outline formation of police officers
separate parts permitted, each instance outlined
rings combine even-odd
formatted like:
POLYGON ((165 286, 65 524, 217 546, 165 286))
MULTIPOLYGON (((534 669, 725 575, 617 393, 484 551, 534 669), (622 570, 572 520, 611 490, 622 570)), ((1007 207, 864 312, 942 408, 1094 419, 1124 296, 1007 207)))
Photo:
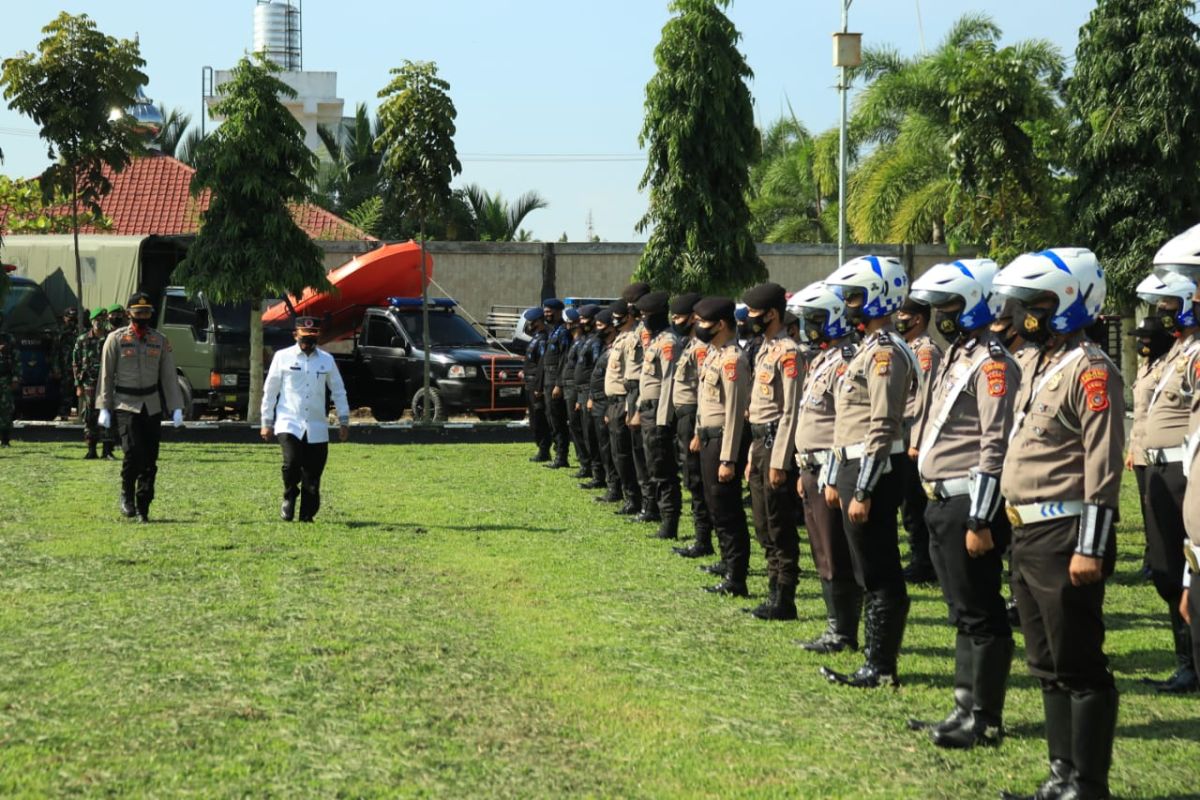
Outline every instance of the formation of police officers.
POLYGON ((1119 695, 1103 649, 1105 581, 1116 564, 1115 526, 1123 467, 1135 470, 1145 515, 1148 568, 1171 619, 1178 669, 1158 686, 1166 693, 1194 692, 1200 636, 1200 603, 1186 588, 1200 552, 1200 490, 1192 494, 1184 472, 1198 448, 1186 435, 1200 427, 1200 310, 1192 277, 1200 274, 1200 225, 1165 246, 1138 294, 1155 312, 1135 330, 1143 361, 1134 395, 1135 419, 1126 458, 1124 387, 1120 371, 1085 333, 1097 320, 1107 292, 1102 267, 1086 248, 1058 248, 1023 255, 1003 269, 986 258, 936 265, 912 284, 897 258, 859 257, 790 297, 781 286, 767 282, 744 293, 744 323, 733 299, 686 294, 672 297, 635 282, 609 307, 566 308, 555 298, 524 314, 531 341, 525 365, 537 462, 563 469, 573 447, 585 489, 604 489, 597 502, 620 504, 615 513, 658 524, 656 538, 677 539, 682 511, 681 482, 688 488, 695 539, 674 551, 685 558, 720 557, 705 569, 722 579, 707 592, 745 599, 751 544, 741 484, 748 483, 752 525, 767 562, 766 599, 750 612, 761 621, 795 620, 800 544, 796 523, 805 525, 826 609, 826 628, 802 648, 821 654, 862 647, 863 665, 851 674, 821 667, 830 683, 865 688, 900 685, 898 664, 910 603, 906 583, 931 571, 939 582, 955 632, 953 708, 943 721, 907 721, 946 749, 1000 744, 1014 638, 1001 584, 1006 554, 1029 670, 1041 685, 1050 773, 1033 798, 1106 798, 1119 695), (900 562, 898 516, 910 532, 913 556, 907 571, 900 562), (928 334, 931 325, 949 345, 944 353, 928 334))

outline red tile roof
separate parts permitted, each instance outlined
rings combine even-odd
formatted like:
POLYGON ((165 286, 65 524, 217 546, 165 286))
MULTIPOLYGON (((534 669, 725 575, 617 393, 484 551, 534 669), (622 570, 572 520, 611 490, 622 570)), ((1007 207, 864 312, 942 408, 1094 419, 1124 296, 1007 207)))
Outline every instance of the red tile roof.
MULTIPOLYGON (((81 229, 81 233, 107 233, 119 235, 194 235, 200 230, 200 213, 207 209, 211 195, 207 190, 195 198, 190 195, 189 188, 194 169, 172 157, 156 152, 135 159, 120 173, 105 172, 112 182, 112 190, 101 202, 102 213, 111 223, 111 228, 103 231, 90 226, 81 229)), ((306 203, 292 207, 293 215, 297 222, 315 241, 369 240, 373 238, 350 223, 314 204, 306 203)), ((3 228, 4 209, 0 209, 0 228, 3 228)))

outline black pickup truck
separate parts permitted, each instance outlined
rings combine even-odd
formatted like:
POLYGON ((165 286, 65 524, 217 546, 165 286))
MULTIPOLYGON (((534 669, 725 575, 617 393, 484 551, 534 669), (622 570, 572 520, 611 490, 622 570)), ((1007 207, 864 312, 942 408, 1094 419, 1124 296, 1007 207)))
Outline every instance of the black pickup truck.
MULTIPOLYGON (((422 309, 420 298, 391 298, 386 306, 367 308, 353 338, 325 345, 334 356, 347 387, 351 408, 369 406, 378 422, 395 421, 409 408, 418 419, 424 410, 422 309)), ((452 414, 473 414, 485 419, 522 418, 527 410, 521 360, 486 338, 456 311, 456 304, 451 299, 430 299, 429 311, 431 370, 431 401, 434 419, 443 419, 452 414)))

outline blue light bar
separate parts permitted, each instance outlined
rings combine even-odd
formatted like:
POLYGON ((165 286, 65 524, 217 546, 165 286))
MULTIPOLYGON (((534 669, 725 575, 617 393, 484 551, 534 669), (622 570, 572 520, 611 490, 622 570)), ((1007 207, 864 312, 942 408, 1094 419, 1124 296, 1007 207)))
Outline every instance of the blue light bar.
MULTIPOLYGON (((387 304, 392 307, 398 309, 411 308, 421 308, 422 302, 422 298, 396 297, 388 297, 387 304)), ((455 308, 457 304, 452 298, 430 298, 429 303, 430 307, 448 309, 455 308)))

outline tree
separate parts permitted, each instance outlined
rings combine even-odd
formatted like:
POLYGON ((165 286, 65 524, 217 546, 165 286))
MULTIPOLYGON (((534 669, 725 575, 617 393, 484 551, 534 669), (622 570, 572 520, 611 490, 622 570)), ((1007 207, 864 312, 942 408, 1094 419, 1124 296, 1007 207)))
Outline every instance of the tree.
POLYGON ((373 121, 369 118, 366 105, 361 103, 356 106, 355 115, 351 121, 343 123, 336 129, 321 124, 316 131, 329 155, 329 162, 322 162, 318 169, 317 191, 318 202, 335 213, 343 215, 358 207, 371 198, 379 196, 381 155, 374 145, 380 133, 380 122, 378 118, 373 121))
POLYGON ((1075 177, 1067 204, 1080 241, 1090 243, 1107 270, 1111 303, 1118 305, 1134 302, 1134 291, 1159 245, 1200 219, 1200 183, 1196 180, 1200 158, 1200 35, 1200 30, 1189 16, 1196 7, 1189 0, 1100 0, 1080 33, 1074 72, 1066 90, 1072 122, 1070 149, 1075 177))
POLYGON ((476 183, 462 188, 458 193, 466 202, 471 211, 475 236, 479 241, 528 241, 530 235, 521 228, 522 221, 533 211, 549 207, 547 201, 534 191, 527 192, 512 203, 505 201, 501 193, 490 194, 476 183))
MULTIPOLYGON (((763 135, 762 159, 751 171, 750 207, 752 215, 751 232, 757 241, 776 242, 828 242, 835 238, 835 228, 830 227, 829 210, 831 203, 836 214, 836 198, 823 191, 816 168, 818 154, 817 141, 792 114, 773 123, 763 135)), ((831 222, 836 225, 836 215, 831 222)))
POLYGON ((73 16, 64 12, 42 30, 45 36, 38 44, 38 54, 23 53, 4 61, 0 81, 11 108, 32 118, 40 127, 40 137, 48 143, 48 156, 55 162, 42 174, 40 182, 47 201, 60 192, 70 200, 76 267, 76 289, 81 329, 85 324, 82 293, 82 273, 78 242, 81 206, 93 214, 100 214, 100 201, 112 188, 104 169, 119 173, 144 146, 131 118, 111 111, 133 106, 138 88, 147 82, 137 42, 104 35, 87 15, 73 16))
POLYGON ((654 52, 657 71, 646 86, 645 119, 638 143, 647 149, 648 161, 639 189, 649 189, 649 208, 636 227, 639 232, 652 229, 635 275, 654 286, 674 292, 686 291, 737 294, 741 289, 766 278, 766 267, 758 256, 750 230, 750 211, 746 201, 750 167, 759 157, 761 142, 754 124, 752 100, 745 81, 754 76, 737 46, 741 36, 722 10, 729 0, 672 0, 671 11, 675 14, 664 27, 662 37, 654 52))
POLYGON ((162 127, 154 141, 163 154, 173 157, 178 157, 178 153, 185 140, 186 132, 192 121, 191 115, 178 108, 168 110, 165 105, 160 104, 158 108, 164 122, 162 127))
POLYGON ((432 215, 445 211, 452 201, 451 180, 462 171, 454 143, 456 110, 448 93, 450 84, 438 77, 436 64, 432 62, 414 62, 405 60, 402 66, 391 70, 392 80, 378 94, 384 101, 379 110, 382 128, 374 146, 382 155, 382 170, 387 191, 402 202, 419 220, 422 272, 422 324, 424 364, 422 408, 424 421, 430 422, 433 407, 430 383, 431 354, 429 333, 427 256, 425 249, 426 220, 432 215))
POLYGON ((244 57, 234 69, 213 111, 226 119, 198 148, 196 172, 190 186, 193 196, 212 191, 208 209, 202 214, 201 227, 176 275, 190 292, 201 292, 218 303, 249 302, 250 358, 250 390, 248 421, 258 424, 263 381, 262 301, 267 298, 288 294, 298 297, 307 287, 328 288, 320 249, 294 221, 289 205, 307 201, 316 169, 316 156, 305 146, 303 129, 278 98, 295 96, 293 90, 275 76, 278 67, 257 54, 255 63, 244 57))

